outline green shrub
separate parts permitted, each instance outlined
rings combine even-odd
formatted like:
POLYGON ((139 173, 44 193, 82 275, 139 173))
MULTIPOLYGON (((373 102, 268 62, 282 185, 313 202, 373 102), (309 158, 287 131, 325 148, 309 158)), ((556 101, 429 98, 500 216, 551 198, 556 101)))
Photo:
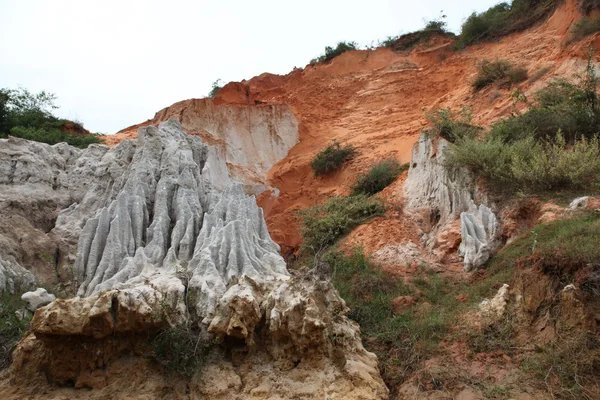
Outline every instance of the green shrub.
POLYGON ((450 142, 454 142, 459 139, 465 137, 473 138, 477 136, 481 128, 470 124, 472 117, 467 108, 458 113, 454 113, 448 108, 445 109, 437 109, 432 112, 425 112, 426 119, 432 124, 432 133, 433 133, 442 137, 450 142))
POLYGON ((568 143, 572 143, 581 136, 591 138, 600 132, 600 110, 597 91, 599 77, 597 76, 593 62, 593 54, 591 48, 585 73, 579 76, 579 82, 575 83, 563 79, 555 80, 536 94, 536 103, 531 105, 526 113, 513 116, 494 125, 490 133, 492 137, 508 142, 523 139, 530 136, 538 140, 552 140, 556 134, 560 130, 568 143))
POLYGON ((15 312, 25 306, 18 296, 14 296, 4 293, 0 305, 0 371, 10 365, 12 360, 12 353, 17 343, 27 331, 29 326, 29 319, 18 320, 15 312))
POLYGON ((582 17, 573 27, 571 31, 574 40, 578 40, 596 32, 600 31, 600 18, 593 19, 586 17, 582 17))
POLYGON ((51 145, 63 142, 76 147, 85 148, 91 144, 100 142, 99 136, 92 134, 83 134, 79 135, 66 133, 57 128, 30 128, 22 126, 16 126, 10 130, 10 135, 24 139, 46 143, 51 145))
POLYGON ((343 147, 336 141, 335 141, 325 149, 317 154, 310 164, 310 165, 314 172, 315 176, 324 175, 338 168, 343 164, 353 158, 356 152, 352 145, 348 145, 343 147))
POLYGON ((513 0, 511 4, 504 2, 496 5, 481 13, 474 13, 469 16, 462 26, 460 35, 457 43, 457 47, 461 48, 480 41, 496 39, 514 32, 523 30, 531 26, 554 10, 559 1, 555 0, 513 0))
POLYGON ((499 60, 493 61, 483 60, 478 68, 478 74, 472 85, 476 91, 480 90, 485 87, 497 82, 501 84, 509 85, 527 80, 527 70, 522 68, 516 68, 511 62, 504 60, 499 60))
MULTIPOLYGON (((527 112, 509 118, 494 124, 485 140, 479 140, 472 136, 464 135, 458 139, 447 154, 446 165, 451 168, 466 167, 475 174, 487 178, 492 188, 500 188, 509 190, 540 191, 559 189, 591 188, 600 181, 599 151, 600 145, 597 134, 600 130, 600 108, 597 93, 598 80, 591 51, 585 73, 580 76, 578 84, 563 80, 554 81, 536 94, 536 102, 532 104, 527 112)), ((449 122, 443 118, 444 123, 451 126, 452 118, 449 122)))
POLYGON ((181 375, 187 378, 191 378, 199 369, 203 363, 212 345, 210 341, 204 337, 200 331, 193 328, 188 324, 169 327, 159 332, 152 341, 153 355, 156 360, 163 366, 167 372, 181 375))
POLYGON ((409 50, 420 43, 426 42, 430 39, 432 34, 438 34, 454 36, 452 33, 448 32, 446 22, 441 19, 428 21, 425 27, 421 30, 393 37, 389 37, 379 44, 382 46, 392 48, 393 50, 400 51, 404 51, 409 50))
POLYGON ((54 103, 56 98, 54 94, 42 91, 37 94, 31 93, 25 89, 21 88, 17 90, 0 89, 0 137, 6 137, 10 135, 26 139, 52 144, 64 142, 77 147, 86 147, 90 144, 100 142, 99 136, 91 134, 74 134, 63 132, 65 126, 83 129, 81 122, 59 119, 52 115, 51 110, 58 108, 54 103))
POLYGON ((381 215, 385 212, 385 208, 380 200, 363 195, 355 196, 338 196, 330 198, 324 203, 320 205, 300 211, 299 215, 301 219, 301 231, 303 242, 303 250, 317 253, 331 245, 339 238, 370 218, 376 216, 381 215))
POLYGON ((361 194, 372 195, 379 192, 392 183, 393 183, 400 174, 409 167, 409 164, 400 165, 396 159, 390 159, 379 162, 375 165, 366 173, 360 176, 352 187, 352 194, 354 195, 361 194))
POLYGON ((358 46, 356 42, 350 42, 340 41, 335 48, 329 46, 325 47, 325 54, 321 55, 316 58, 311 60, 311 63, 326 62, 328 63, 336 57, 347 51, 353 50, 357 50, 358 46))
POLYGON ((541 191, 565 188, 586 188, 600 182, 600 143, 597 138, 589 139, 584 138, 577 140, 573 146, 567 146, 563 136, 559 133, 552 142, 539 143, 532 137, 506 143, 492 136, 483 142, 476 139, 462 139, 453 146, 447 154, 446 163, 451 167, 463 166, 472 171, 475 175, 485 177, 492 188, 501 188, 506 190, 541 191))
POLYGON ((220 89, 222 89, 223 85, 221 79, 217 79, 212 83, 212 87, 208 95, 208 97, 213 98, 216 96, 220 89))
POLYGON ((395 43, 398 40, 399 36, 387 36, 385 39, 381 40, 378 41, 378 47, 382 47, 391 48, 395 43))

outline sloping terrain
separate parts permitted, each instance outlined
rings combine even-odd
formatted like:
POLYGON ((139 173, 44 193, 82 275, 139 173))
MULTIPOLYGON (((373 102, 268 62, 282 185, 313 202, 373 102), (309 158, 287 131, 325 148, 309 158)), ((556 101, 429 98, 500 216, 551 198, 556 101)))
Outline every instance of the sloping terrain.
POLYGON ((514 399, 598 398, 600 363, 600 253, 595 250, 599 235, 596 198, 557 199, 561 192, 536 197, 515 193, 498 197, 468 170, 445 168, 451 141, 429 131, 428 113, 438 109, 465 110, 482 129, 528 108, 536 92, 556 78, 571 78, 585 70, 589 46, 600 50, 599 33, 575 42, 570 29, 582 16, 579 2, 567 0, 527 30, 457 50, 454 36, 436 32, 409 50, 376 49, 347 51, 328 62, 314 63, 283 76, 266 73, 246 81, 229 83, 212 99, 183 100, 156 113, 155 117, 104 139, 109 146, 93 145, 82 151, 63 144, 49 146, 13 138, 0 140, 0 168, 5 172, 0 191, 0 289, 12 293, 43 286, 63 296, 34 312, 30 330, 15 350, 11 367, 0 374, 0 397, 12 398, 298 398, 399 399, 514 399), (326 253, 302 250, 299 212, 338 195, 348 195, 358 175, 385 158, 408 165, 394 182, 369 199, 386 206, 358 226, 350 226, 326 253), (475 91, 472 84, 483 60, 505 60, 527 71, 527 78, 511 84, 494 84, 475 91), (332 173, 315 176, 310 161, 333 141, 356 148, 356 156, 332 173), (156 346, 179 345, 180 333, 190 346, 182 354, 156 346), (174 363, 180 375, 170 374, 174 363))
MULTIPOLYGON (((474 94, 471 84, 481 60, 507 59, 528 69, 530 78, 519 87, 529 96, 553 78, 572 75, 584 64, 588 42, 566 45, 572 25, 582 15, 574 1, 567 1, 546 21, 524 32, 512 34, 496 42, 477 44, 460 51, 454 51, 451 39, 438 36, 410 51, 398 53, 386 48, 346 52, 326 64, 314 64, 282 76, 266 74, 238 83, 230 83, 220 90, 214 100, 188 100, 159 111, 154 118, 140 125, 155 123, 172 118, 180 119, 184 128, 195 131, 198 125, 190 121, 212 107, 226 104, 251 110, 269 104, 290 106, 298 121, 299 142, 268 174, 269 186, 277 189, 278 195, 273 197, 264 192, 258 203, 264 208, 270 232, 286 253, 295 251, 299 244, 299 234, 291 227, 296 226, 293 211, 312 205, 328 196, 344 193, 353 182, 355 176, 381 158, 396 157, 401 163, 410 162, 412 146, 426 125, 425 111, 448 107, 457 110, 468 107, 478 125, 486 126, 511 112, 514 102, 510 96, 512 88, 490 88, 474 94), (315 178, 309 166, 313 156, 333 140, 354 145, 360 154, 342 170, 329 176, 315 178), (189 110, 204 104, 195 112, 189 110), (185 108, 187 115, 180 113, 185 108)), ((109 144, 136 135, 136 126, 124 130, 109 138, 109 144)), ((268 154, 269 148, 263 147, 261 151, 268 154)))

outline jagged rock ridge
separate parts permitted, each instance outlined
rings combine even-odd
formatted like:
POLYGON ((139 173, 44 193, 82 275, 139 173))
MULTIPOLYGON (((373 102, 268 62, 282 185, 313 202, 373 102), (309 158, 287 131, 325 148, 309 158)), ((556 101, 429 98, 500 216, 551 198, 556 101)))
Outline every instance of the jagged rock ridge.
POLYGON ((247 355, 233 365, 226 359, 206 367, 191 385, 210 398, 254 398, 260 385, 266 398, 304 396, 320 398, 334 395, 345 398, 386 398, 387 390, 379 375, 376 357, 362 347, 358 326, 344 315, 348 309, 331 284, 310 274, 290 275, 277 245, 270 238, 263 215, 254 198, 245 194, 242 185, 232 180, 223 157, 216 148, 206 145, 200 137, 185 134, 176 120, 155 127, 140 128, 137 142, 125 141, 110 150, 103 148, 94 162, 85 164, 93 171, 85 193, 73 204, 60 213, 53 231, 59 237, 64 232, 68 242, 78 236, 74 269, 78 297, 56 301, 37 310, 31 323, 35 339, 29 336, 15 354, 16 361, 11 371, 13 379, 40 379, 41 373, 57 385, 75 382, 76 387, 105 388, 115 378, 110 375, 110 365, 118 361, 124 352, 136 351, 133 338, 164 326, 165 320, 156 317, 169 312, 168 322, 190 324, 211 333, 226 347, 230 337, 247 349, 247 355), (224 389, 214 386, 210 381, 237 381, 245 383, 224 389), (298 371, 302 371, 302 385, 298 385, 298 371))

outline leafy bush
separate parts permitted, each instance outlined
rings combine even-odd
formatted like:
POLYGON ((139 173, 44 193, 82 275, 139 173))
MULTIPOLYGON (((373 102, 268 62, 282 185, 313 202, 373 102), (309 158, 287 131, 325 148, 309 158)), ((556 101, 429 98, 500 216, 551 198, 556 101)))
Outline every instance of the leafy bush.
POLYGON ((586 17, 582 17, 573 27, 571 31, 574 40, 578 40, 596 32, 600 31, 600 19, 596 18, 597 19, 593 19, 586 17))
POLYGON ((478 68, 478 74, 473 84, 474 89, 477 91, 485 87, 497 82, 502 84, 509 85, 527 80, 527 70, 522 68, 516 68, 511 62, 504 60, 499 60, 493 61, 483 60, 478 68))
POLYGON ((493 187, 509 190, 538 191, 565 188, 584 188, 600 182, 600 143, 597 138, 589 139, 584 138, 577 140, 572 147, 567 146, 563 136, 559 133, 552 142, 539 143, 532 137, 506 143, 501 140, 492 137, 482 141, 476 139, 466 138, 459 141, 449 151, 446 161, 450 167, 462 166, 466 167, 476 175, 485 177, 493 187))
POLYGON ((433 20, 427 22, 425 27, 421 30, 393 37, 389 37, 379 43, 382 46, 391 48, 397 51, 404 51, 409 50, 420 43, 426 42, 430 39, 432 34, 453 35, 446 29, 447 23, 441 19, 433 20))
POLYGON ((536 95, 536 104, 531 104, 527 112, 509 118, 494 124, 485 140, 481 141, 474 137, 466 135, 458 139, 448 152, 446 162, 449 168, 465 166, 475 174, 487 178, 492 187, 512 190, 537 191, 565 188, 589 188, 600 181, 600 145, 597 135, 600 130, 600 108, 596 90, 598 81, 590 52, 585 73, 579 77, 578 83, 561 80, 554 81, 536 95))
POLYGON ((40 128, 32 128, 21 126, 16 126, 10 130, 10 135, 29 140, 41 142, 53 145, 58 143, 65 142, 70 145, 81 148, 85 148, 91 144, 101 142, 97 135, 91 134, 85 134, 79 135, 66 133, 57 128, 48 128, 44 127, 40 128))
POLYGON ((536 94, 536 104, 532 104, 526 113, 514 116, 494 125, 491 131, 491 136, 507 142, 523 139, 530 136, 538 140, 552 140, 556 134, 560 130, 568 143, 572 143, 581 136, 592 139, 600 130, 600 110, 597 89, 599 78, 595 71, 591 49, 584 75, 579 75, 579 81, 575 83, 562 79, 556 80, 536 94))
POLYGON ((212 343, 205 338, 200 331, 194 329, 188 324, 184 324, 170 327, 159 332, 152 341, 153 355, 158 362, 164 366, 166 371, 170 373, 176 373, 190 379, 198 370, 202 364, 212 344, 212 343))
POLYGON ((208 97, 213 98, 216 96, 220 89, 222 89, 223 85, 221 79, 217 79, 212 83, 212 87, 208 95, 208 97))
POLYGON ((454 113, 451 109, 448 108, 444 109, 437 109, 432 112, 425 112, 426 119, 432 124, 432 130, 431 132, 442 137, 450 142, 454 142, 459 139, 465 137, 473 138, 477 136, 481 128, 470 124, 472 117, 467 108, 462 110, 460 113, 454 113))
POLYGON ((56 95, 42 91, 37 94, 31 93, 25 89, 21 88, 17 90, 0 89, 0 137, 7 137, 9 134, 16 137, 52 144, 64 142, 77 147, 86 147, 90 144, 100 142, 99 136, 85 133, 69 133, 68 129, 73 128, 83 130, 81 122, 75 122, 63 119, 59 119, 52 115, 51 110, 58 108, 54 103, 56 95))
POLYGON ((0 370, 9 366, 12 360, 12 353, 16 345, 23 335, 27 332, 29 324, 29 319, 18 320, 15 312, 24 306, 18 296, 14 296, 4 293, 0 305, 0 370))
POLYGON ((330 198, 323 204, 300 211, 299 215, 301 219, 301 231, 303 242, 303 250, 317 253, 331 245, 339 238, 370 218, 376 216, 381 215, 385 212, 385 208, 380 200, 363 195, 355 196, 338 196, 330 198))
POLYGON ((343 147, 336 141, 335 141, 325 149, 317 154, 315 158, 311 161, 310 165, 314 172, 315 176, 324 175, 338 168, 343 164, 353 158, 356 152, 352 145, 348 145, 343 147))
POLYGON ((335 48, 328 46, 325 47, 325 54, 321 55, 316 58, 311 60, 311 64, 321 62, 329 62, 338 56, 347 51, 354 50, 358 50, 358 44, 355 42, 350 42, 340 41, 335 48))
POLYGON ((504 2, 496 5, 481 13, 474 13, 469 16, 462 26, 461 33, 457 42, 457 47, 462 48, 477 42, 485 40, 497 39, 508 34, 526 29, 550 13, 556 6, 559 2, 556 0, 513 0, 511 4, 504 2))
POLYGON ((400 174, 410 166, 408 164, 400 165, 396 159, 389 159, 378 163, 371 168, 367 173, 360 176, 352 187, 352 194, 354 195, 361 194, 372 195, 379 192, 392 183, 393 183, 400 174))

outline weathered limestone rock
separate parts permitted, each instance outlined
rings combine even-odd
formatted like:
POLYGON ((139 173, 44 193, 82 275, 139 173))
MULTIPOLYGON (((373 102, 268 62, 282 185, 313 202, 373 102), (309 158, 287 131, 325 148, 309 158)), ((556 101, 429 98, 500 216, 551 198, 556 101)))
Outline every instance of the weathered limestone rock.
POLYGON ((446 140, 439 138, 433 138, 430 134, 423 133, 413 148, 411 162, 404 188, 407 210, 427 209, 430 213, 435 225, 443 226, 448 222, 459 216, 461 212, 468 211, 475 208, 475 187, 471 177, 464 171, 457 171, 449 172, 444 166, 444 152, 449 144, 446 140))
POLYGON ((508 284, 504 284, 498 291, 495 296, 491 299, 486 299, 481 302, 479 306, 480 312, 486 321, 491 322, 498 321, 505 315, 509 298, 509 288, 510 288, 508 284))
POLYGON ((277 244, 270 239, 263 214, 254 197, 246 195, 241 184, 232 180, 223 155, 197 137, 185 134, 176 120, 154 127, 140 128, 137 143, 125 142, 98 155, 86 192, 58 216, 53 234, 66 241, 78 240, 73 272, 78 285, 78 297, 55 301, 35 313, 31 326, 37 345, 30 337, 16 353, 13 375, 27 376, 21 369, 32 360, 44 360, 31 368, 59 385, 74 382, 76 386, 104 390, 115 378, 110 369, 125 355, 141 354, 150 334, 168 324, 184 323, 215 337, 222 349, 232 351, 232 360, 219 358, 190 382, 191 395, 219 399, 290 398, 310 395, 315 398, 387 399, 388 391, 379 374, 376 357, 363 348, 357 325, 345 316, 348 309, 331 284, 312 275, 290 276, 277 244), (223 385, 209 384, 217 380, 230 383, 223 385))
POLYGON ((39 308, 49 304, 57 298, 52 294, 48 293, 46 289, 42 288, 39 288, 34 291, 27 292, 22 295, 21 299, 27 303, 27 309, 34 312, 39 308))
POLYGON ((591 197, 587 196, 583 196, 575 199, 569 204, 568 208, 570 209, 585 208, 587 207, 587 204, 591 197))
POLYGON ((459 255, 464 258, 464 268, 466 272, 480 267, 485 264, 497 247, 497 239, 499 228, 499 224, 494 213, 489 208, 482 204, 475 213, 469 213, 463 212, 460 217, 461 223, 461 227, 462 241, 459 248, 459 255))
MULTIPOLYGON (((68 254, 74 250, 83 216, 69 226, 60 235, 53 232, 60 210, 81 201, 90 188, 90 184, 95 185, 100 181, 98 168, 104 167, 100 161, 109 148, 103 145, 92 145, 83 150, 72 147, 62 143, 51 146, 46 144, 10 137, 6 139, 0 139, 0 292, 7 290, 12 293, 21 292, 34 289, 37 280, 39 284, 57 284, 57 276, 69 276, 64 264, 72 264, 68 254)), ((95 195, 96 201, 100 201, 100 196, 95 195)))
POLYGON ((413 148, 412 159, 404 189, 407 204, 406 211, 417 217, 424 232, 424 241, 427 248, 441 258, 446 256, 447 244, 439 241, 447 230, 452 230, 454 221, 459 217, 461 222, 461 243, 459 247, 459 256, 464 257, 464 269, 468 271, 482 266, 497 249, 498 245, 499 222, 492 210, 483 204, 476 206, 478 202, 485 203, 486 199, 479 195, 473 178, 464 170, 449 171, 444 165, 444 154, 449 144, 446 140, 423 133, 413 148))
POLYGON ((36 280, 34 275, 29 271, 24 268, 12 258, 7 260, 0 257, 0 293, 6 291, 9 293, 14 294, 21 290, 25 289, 25 290, 33 288, 36 280))

